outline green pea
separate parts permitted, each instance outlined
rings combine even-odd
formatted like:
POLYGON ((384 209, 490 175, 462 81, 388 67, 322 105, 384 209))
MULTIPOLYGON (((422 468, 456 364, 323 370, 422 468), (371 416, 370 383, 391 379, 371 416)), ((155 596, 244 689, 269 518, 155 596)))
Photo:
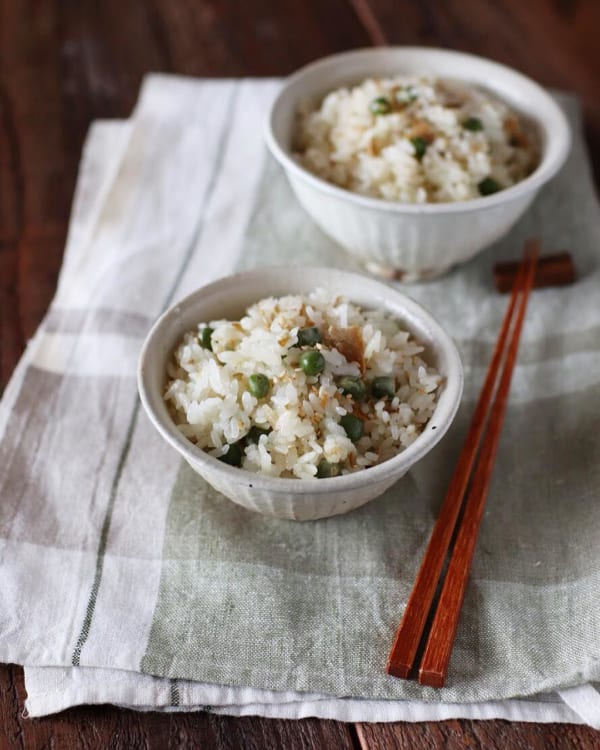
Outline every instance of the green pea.
POLYGON ((421 137, 418 136, 410 140, 414 148, 415 156, 420 162, 423 157, 427 149, 427 142, 421 137))
POLYGON ((388 114, 392 111, 392 107, 390 101, 385 97, 381 96, 374 99, 370 102, 369 107, 370 112, 375 115, 384 115, 388 114))
POLYGON ((339 385, 340 390, 346 395, 352 396, 355 401, 360 401, 364 399, 366 394, 366 388, 364 383, 358 376, 345 376, 340 380, 339 385))
POLYGON ((202 347, 211 351, 212 351, 212 336, 214 329, 209 326, 202 329, 200 338, 202 347))
POLYGON ((364 428, 362 420, 351 414, 345 414, 340 420, 340 424, 345 431, 347 436, 354 442, 356 442, 363 436, 364 428))
POLYGON ((264 398, 268 393, 270 389, 270 381, 268 377, 261 373, 249 375, 248 382, 248 388, 251 394, 257 398, 264 398))
POLYGON ((319 463, 317 467, 317 478, 327 478, 337 476, 340 474, 340 468, 338 464, 332 464, 323 458, 319 463))
POLYGON ((322 342, 321 333, 317 327, 306 327, 299 330, 297 335, 298 339, 298 346, 313 346, 318 343, 322 342))
POLYGON ((501 187, 497 181, 490 177, 487 177, 478 183, 478 187, 479 191, 482 196, 486 196, 491 195, 501 190, 501 187))
POLYGON ((229 444, 227 452, 223 455, 219 457, 219 460, 226 464, 237 467, 240 467, 242 463, 243 453, 241 445, 238 443, 232 443, 234 444, 229 444))
POLYGON ((462 124, 463 128, 467 130, 475 132, 480 131, 484 129, 482 121, 478 118, 474 117, 468 117, 462 124))
POLYGON ((258 443, 261 436, 270 434, 271 430, 270 428, 262 428, 254 424, 250 429, 246 436, 247 441, 253 443, 258 443))
POLYGON ((380 376, 373 379, 371 386, 371 393, 377 398, 392 398, 395 394, 395 381, 393 377, 389 376, 380 376))
POLYGON ((316 350, 308 350, 301 353, 299 360, 299 365, 306 375, 315 376, 322 372, 325 366, 325 360, 322 354, 316 350))

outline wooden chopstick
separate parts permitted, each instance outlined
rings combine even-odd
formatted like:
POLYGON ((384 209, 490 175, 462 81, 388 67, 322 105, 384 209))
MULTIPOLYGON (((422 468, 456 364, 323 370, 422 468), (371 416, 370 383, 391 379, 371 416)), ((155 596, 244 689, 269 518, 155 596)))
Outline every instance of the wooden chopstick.
POLYGON ((468 578, 496 455, 521 333, 530 291, 533 285, 537 261, 537 247, 529 260, 525 282, 517 316, 496 395, 492 408, 487 429, 476 468, 444 582, 419 670, 419 683, 439 688, 444 685, 468 578))
POLYGON ((525 264, 522 262, 494 350, 481 393, 472 418, 465 442, 452 477, 420 569, 389 655, 386 671, 393 676, 407 678, 413 666, 414 661, 439 580, 478 448, 485 425, 487 415, 520 289, 524 279, 525 264))
MULTIPOLYGON (((573 257, 567 250, 549 255, 540 256, 538 261, 536 274, 532 288, 545 287, 558 287, 571 284, 576 280, 576 270, 573 257)), ((520 266, 519 262, 510 261, 496 263, 493 267, 494 284, 498 292, 503 293, 510 292, 513 287, 516 272, 520 266)))
MULTIPOLYGON (((472 417, 467 435, 440 512, 401 622, 395 636, 386 667, 387 674, 408 679, 412 670, 419 645, 422 641, 425 628, 457 521, 486 423, 486 419, 502 361, 512 321, 520 293, 525 290, 521 300, 526 300, 532 285, 539 245, 534 239, 525 244, 523 258, 497 340, 479 399, 472 417)), ((425 670, 422 675, 424 680, 437 673, 425 670)), ((525 312, 522 302, 520 318, 521 327, 525 312)), ((430 656, 438 652, 432 644, 430 656)), ((437 661, 430 670, 437 669, 437 661)), ((518 342, 517 332, 514 357, 518 342)))

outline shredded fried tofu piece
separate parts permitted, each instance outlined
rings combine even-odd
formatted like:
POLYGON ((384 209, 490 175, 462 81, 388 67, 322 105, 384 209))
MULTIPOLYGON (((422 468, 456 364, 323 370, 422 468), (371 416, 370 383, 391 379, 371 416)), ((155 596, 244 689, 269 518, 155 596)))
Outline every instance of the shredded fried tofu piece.
POLYGON ((333 326, 329 326, 325 334, 326 341, 331 347, 336 349, 345 357, 348 362, 357 362, 363 374, 365 370, 364 349, 364 344, 359 326, 350 326, 346 328, 340 328, 333 326))

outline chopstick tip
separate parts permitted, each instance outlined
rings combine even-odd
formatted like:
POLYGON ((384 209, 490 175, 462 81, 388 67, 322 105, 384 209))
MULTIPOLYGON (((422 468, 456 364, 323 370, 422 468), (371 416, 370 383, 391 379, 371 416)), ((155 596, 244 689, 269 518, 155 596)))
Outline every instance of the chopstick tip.
POLYGON ((388 661, 386 668, 386 673, 390 676, 403 679, 407 679, 409 675, 410 671, 410 666, 404 664, 398 663, 392 661, 388 661))
POLYGON ((418 680, 421 685, 437 688, 442 688, 445 683, 445 675, 442 673, 430 671, 431 670, 419 669, 419 676, 418 680))

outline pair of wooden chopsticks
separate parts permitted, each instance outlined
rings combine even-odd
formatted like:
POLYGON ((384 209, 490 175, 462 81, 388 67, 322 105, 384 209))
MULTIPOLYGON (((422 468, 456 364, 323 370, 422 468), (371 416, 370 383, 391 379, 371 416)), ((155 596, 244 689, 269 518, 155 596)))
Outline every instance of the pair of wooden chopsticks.
POLYGON ((422 654, 417 677, 421 684, 436 687, 444 685, 451 653, 498 445, 522 328, 530 292, 534 281, 539 253, 539 242, 530 239, 526 244, 509 302, 483 386, 466 438, 403 617, 396 634, 387 665, 388 674, 402 678, 411 678, 418 650, 422 654), (438 600, 433 613, 433 603, 469 483, 470 487, 438 600))

